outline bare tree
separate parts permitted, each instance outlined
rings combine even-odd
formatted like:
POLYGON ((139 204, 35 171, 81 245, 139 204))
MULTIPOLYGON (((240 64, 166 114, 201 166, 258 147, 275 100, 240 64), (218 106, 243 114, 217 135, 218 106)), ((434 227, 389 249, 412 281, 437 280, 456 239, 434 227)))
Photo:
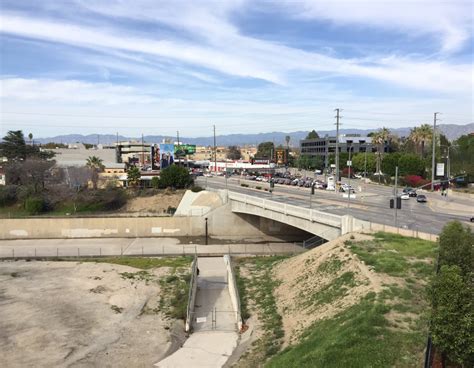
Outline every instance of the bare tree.
POLYGON ((51 169, 55 163, 54 161, 47 161, 39 159, 28 159, 23 161, 17 161, 9 163, 6 167, 6 172, 7 184, 19 185, 32 187, 34 193, 38 193, 40 190, 44 189, 47 178, 51 176, 51 169))
POLYGON ((68 185, 72 188, 78 189, 82 187, 87 187, 88 182, 92 180, 92 171, 87 167, 68 167, 64 169, 65 175, 65 180, 68 185))

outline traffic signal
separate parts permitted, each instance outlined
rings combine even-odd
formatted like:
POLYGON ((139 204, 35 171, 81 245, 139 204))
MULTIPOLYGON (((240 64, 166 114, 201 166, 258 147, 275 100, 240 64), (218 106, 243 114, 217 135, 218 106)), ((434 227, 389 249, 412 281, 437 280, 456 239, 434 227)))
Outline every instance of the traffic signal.
MULTIPOLYGON (((396 200, 396 207, 397 209, 401 209, 401 205, 402 201, 400 197, 397 197, 396 200)), ((392 197, 392 199, 390 199, 390 208, 393 209, 395 205, 395 201, 392 197)))
POLYGON ((273 189, 275 185, 273 179, 271 179, 270 182, 270 188, 272 188, 273 189))
POLYGON ((315 186, 314 182, 311 186, 311 195, 314 195, 315 193, 315 186))

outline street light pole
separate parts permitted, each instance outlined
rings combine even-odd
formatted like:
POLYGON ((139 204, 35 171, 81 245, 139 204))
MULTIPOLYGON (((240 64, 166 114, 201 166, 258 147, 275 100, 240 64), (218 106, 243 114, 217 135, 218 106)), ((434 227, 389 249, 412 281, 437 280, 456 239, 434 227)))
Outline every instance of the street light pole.
POLYGON ((440 112, 435 112, 434 115, 433 127, 432 146, 432 174, 431 187, 431 191, 434 191, 435 170, 435 163, 436 143, 436 130, 437 116, 440 112))
POLYGON ((351 156, 352 146, 348 143, 349 154, 348 167, 348 199, 347 206, 349 209, 350 205, 351 185, 351 166, 352 168, 351 156))

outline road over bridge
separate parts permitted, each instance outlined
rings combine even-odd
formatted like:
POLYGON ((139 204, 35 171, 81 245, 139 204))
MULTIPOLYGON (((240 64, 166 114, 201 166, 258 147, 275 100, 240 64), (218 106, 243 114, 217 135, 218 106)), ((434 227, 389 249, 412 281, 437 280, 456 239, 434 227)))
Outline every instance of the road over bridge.
POLYGON ((346 233, 357 229, 354 225, 356 223, 352 216, 342 216, 303 207, 275 201, 235 192, 229 192, 228 196, 231 206, 232 213, 243 213, 268 218, 272 220, 287 224, 297 228, 301 229, 326 240, 333 240, 346 233))

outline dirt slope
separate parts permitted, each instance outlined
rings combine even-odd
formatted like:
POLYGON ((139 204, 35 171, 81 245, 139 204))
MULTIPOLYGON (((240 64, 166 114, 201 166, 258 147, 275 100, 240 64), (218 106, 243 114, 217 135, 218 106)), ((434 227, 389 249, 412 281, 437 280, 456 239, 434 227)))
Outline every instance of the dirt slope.
POLYGON ((356 234, 350 235, 348 234, 338 239, 327 243, 317 248, 300 255, 286 260, 276 266, 274 270, 276 278, 283 281, 276 290, 275 294, 278 301, 278 311, 282 317, 285 334, 284 346, 294 343, 306 327, 319 319, 329 318, 341 311, 355 304, 369 292, 380 292, 382 281, 379 275, 372 271, 352 253, 346 249, 344 242, 354 236, 355 241, 373 239, 368 235, 356 234))

